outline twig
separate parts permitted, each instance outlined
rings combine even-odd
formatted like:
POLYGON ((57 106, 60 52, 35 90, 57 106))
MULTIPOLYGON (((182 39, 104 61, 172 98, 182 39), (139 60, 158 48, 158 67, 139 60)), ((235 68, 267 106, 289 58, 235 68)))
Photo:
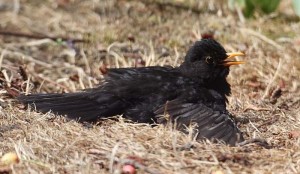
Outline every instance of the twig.
POLYGON ((28 78, 28 76, 24 68, 24 66, 19 66, 19 67, 18 71, 21 76, 23 81, 26 81, 28 78))
POLYGON ((235 3, 235 8, 237 12, 238 16, 240 20, 244 25, 245 22, 245 18, 242 11, 241 7, 236 4, 235 3))
POLYGON ((1 71, 4 77, 6 83, 8 87, 11 87, 11 79, 8 75, 6 71, 6 69, 5 69, 1 71))
POLYGON ((251 35, 255 36, 264 41, 268 43, 273 46, 279 50, 281 50, 284 48, 278 44, 274 41, 270 39, 264 35, 260 33, 250 29, 245 28, 241 28, 241 32, 243 33, 247 33, 251 35))
POLYGON ((265 121, 265 122, 258 126, 256 127, 259 128, 263 126, 272 124, 279 120, 279 119, 280 118, 278 114, 274 119, 274 117, 270 117, 272 118, 265 121))
POLYGON ((2 51, 1 49, 0 60, 0 69, 1 71, 3 59, 6 51, 4 48, 2 51))
POLYGON ((249 105, 242 111, 245 112, 249 110, 260 111, 269 111, 272 109, 261 107, 257 107, 251 104, 249 105))
POLYGON ((16 16, 19 12, 20 10, 20 0, 14 0, 13 12, 16 16))
POLYGON ((259 145, 268 149, 272 147, 267 143, 267 142, 266 140, 259 138, 254 138, 252 139, 246 140, 242 142, 237 144, 239 146, 244 146, 248 144, 254 143, 259 145))
POLYGON ((56 82, 48 78, 41 76, 43 75, 32 73, 30 73, 33 77, 38 78, 42 80, 50 83, 56 86, 58 86, 63 89, 69 91, 73 91, 68 87, 66 86, 56 82))
MULTIPOLYGON (((21 58, 26 60, 30 62, 33 62, 41 66, 48 68, 52 68, 54 66, 51 64, 49 64, 39 60, 33 58, 33 57, 23 54, 19 52, 9 51, 11 50, 7 50, 6 49, 5 54, 9 56, 7 57, 14 58, 21 58)), ((2 51, 4 50, 0 48, 0 51, 2 51)))
MULTIPOLYGON (((202 164, 207 165, 219 165, 219 161, 217 160, 213 157, 214 159, 214 161, 207 161, 196 159, 198 160, 192 159, 186 159, 189 163, 193 163, 197 165, 204 165, 202 164)), ((189 166, 186 166, 182 168, 186 168, 189 166)))
POLYGON ((31 76, 30 75, 26 82, 26 87, 25 94, 28 95, 29 93, 30 80, 31 76))
POLYGON ((261 131, 259 131, 257 127, 250 121, 252 120, 249 120, 250 125, 258 132, 261 133, 261 131))
POLYGON ((110 173, 113 173, 113 167, 114 161, 116 161, 115 157, 119 146, 121 144, 119 142, 113 147, 112 152, 110 156, 109 169, 110 173))
MULTIPOLYGON (((199 8, 183 4, 184 3, 175 3, 171 1, 171 2, 162 1, 156 0, 141 0, 139 1, 147 5, 153 5, 153 4, 161 8, 170 7, 172 8, 184 10, 193 12, 194 13, 199 14, 203 12, 203 10, 199 9, 199 8)), ((131 1, 136 1, 134 0, 128 0, 131 1)))
MULTIPOLYGON (((151 169, 146 166, 140 162, 136 160, 132 159, 127 159, 129 158, 123 159, 117 159, 119 158, 115 157, 115 154, 113 154, 116 149, 115 149, 118 144, 113 148, 112 152, 113 151, 111 155, 107 156, 108 159, 111 160, 110 163, 110 170, 112 170, 113 164, 115 162, 122 164, 122 165, 127 164, 131 165, 142 170, 151 174, 159 174, 162 173, 156 170, 152 169, 151 169)), ((91 149, 87 152, 90 154, 101 155, 105 155, 105 152, 98 149, 91 149)))
POLYGON ((73 43, 83 43, 81 42, 85 43, 89 42, 89 40, 83 39, 77 39, 66 37, 53 36, 41 35, 37 35, 26 33, 17 32, 7 31, 0 31, 0 35, 7 36, 21 37, 33 39, 50 39, 54 41, 62 40, 63 41, 71 41, 73 43))
POLYGON ((176 148, 177 150, 182 151, 186 150, 190 150, 196 147, 195 146, 192 142, 191 142, 189 142, 187 143, 182 146, 176 148))
POLYGON ((263 99, 264 99, 269 95, 271 86, 275 81, 277 78, 281 69, 282 61, 282 59, 280 59, 275 73, 273 77, 270 82, 266 88, 265 92, 262 98, 263 99))
POLYGON ((51 166, 40 161, 35 160, 23 159, 21 160, 23 161, 37 165, 45 168, 51 169, 51 166))

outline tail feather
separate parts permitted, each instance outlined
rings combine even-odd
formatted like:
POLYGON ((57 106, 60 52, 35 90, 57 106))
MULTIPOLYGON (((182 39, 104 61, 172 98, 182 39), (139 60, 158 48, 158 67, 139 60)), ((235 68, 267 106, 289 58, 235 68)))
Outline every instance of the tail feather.
POLYGON ((110 94, 104 92, 95 94, 88 92, 80 92, 76 93, 51 94, 40 94, 22 95, 18 97, 18 100, 24 104, 30 105, 34 108, 41 112, 45 113, 51 111, 56 114, 62 115, 66 115, 72 119, 77 119, 81 121, 94 121, 98 119, 98 118, 111 116, 121 114, 123 113, 125 103, 116 97, 110 94))

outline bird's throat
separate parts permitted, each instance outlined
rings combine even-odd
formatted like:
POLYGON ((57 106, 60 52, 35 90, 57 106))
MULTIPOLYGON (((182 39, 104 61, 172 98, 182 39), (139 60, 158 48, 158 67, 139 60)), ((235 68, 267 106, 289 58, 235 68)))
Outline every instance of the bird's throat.
POLYGON ((226 78, 219 78, 221 79, 217 79, 211 82, 205 83, 207 84, 207 88, 212 89, 216 91, 221 95, 225 97, 228 96, 230 96, 231 92, 231 88, 229 83, 227 82, 226 78))

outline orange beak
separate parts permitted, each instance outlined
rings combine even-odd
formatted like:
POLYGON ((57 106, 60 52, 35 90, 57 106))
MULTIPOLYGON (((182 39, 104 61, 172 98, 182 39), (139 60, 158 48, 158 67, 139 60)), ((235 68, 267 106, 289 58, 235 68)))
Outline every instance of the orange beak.
POLYGON ((223 66, 227 66, 236 65, 243 64, 246 62, 244 61, 233 61, 227 60, 236 56, 245 56, 245 54, 241 52, 233 52, 231 53, 226 53, 228 57, 221 63, 223 66))

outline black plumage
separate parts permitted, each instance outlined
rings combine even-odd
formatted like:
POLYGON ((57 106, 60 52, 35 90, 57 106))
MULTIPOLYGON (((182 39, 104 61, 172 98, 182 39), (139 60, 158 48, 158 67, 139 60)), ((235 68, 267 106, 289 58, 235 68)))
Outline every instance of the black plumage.
POLYGON ((176 123, 178 129, 183 130, 192 123, 197 123, 196 129, 198 134, 196 138, 200 139, 205 138, 224 141, 232 146, 244 139, 231 116, 226 109, 227 96, 231 93, 229 83, 225 80, 229 72, 229 66, 244 63, 237 61, 228 61, 228 58, 244 54, 240 53, 227 53, 219 43, 212 39, 203 39, 198 41, 190 48, 185 57, 185 61, 178 67, 161 67, 157 66, 149 67, 109 69, 101 86, 74 93, 52 94, 40 94, 22 95, 18 98, 22 103, 31 105, 39 111, 44 112, 52 111, 56 114, 65 115, 72 119, 76 119, 80 121, 94 121, 101 118, 122 114, 124 117, 136 122, 147 123, 165 123, 169 120, 176 123), (163 116, 166 112, 170 117, 163 116))

